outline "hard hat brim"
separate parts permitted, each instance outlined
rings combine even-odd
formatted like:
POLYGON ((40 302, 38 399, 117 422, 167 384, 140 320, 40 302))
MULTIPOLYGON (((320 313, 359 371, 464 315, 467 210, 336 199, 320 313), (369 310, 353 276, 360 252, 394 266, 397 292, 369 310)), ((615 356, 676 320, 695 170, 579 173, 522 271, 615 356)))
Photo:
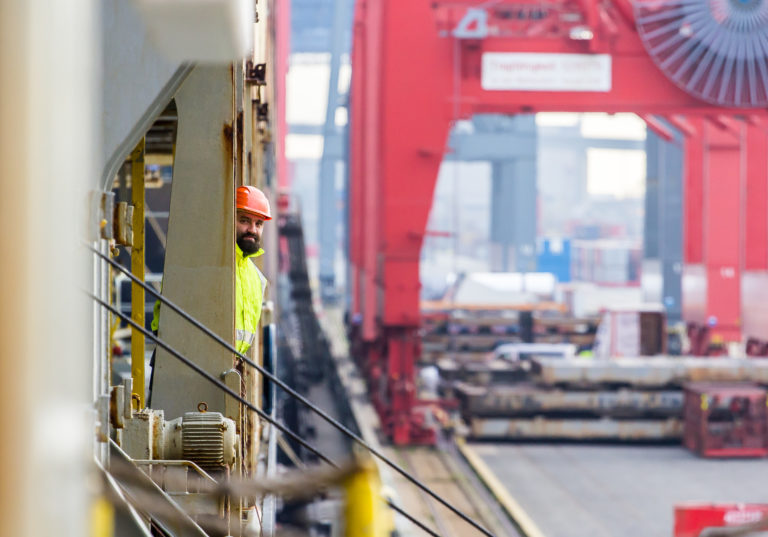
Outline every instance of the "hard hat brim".
POLYGON ((265 221, 272 220, 272 217, 246 207, 238 206, 235 209, 244 211, 250 214, 256 215, 257 216, 265 221))

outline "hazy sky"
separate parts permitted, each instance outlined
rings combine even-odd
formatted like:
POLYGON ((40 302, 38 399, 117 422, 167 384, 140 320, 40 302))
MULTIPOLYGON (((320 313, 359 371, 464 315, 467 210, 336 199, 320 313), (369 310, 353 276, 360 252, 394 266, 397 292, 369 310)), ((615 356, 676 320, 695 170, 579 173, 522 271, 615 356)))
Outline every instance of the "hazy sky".
MULTIPOLYGON (((589 149, 587 153, 587 186, 590 194, 613 196, 620 198, 643 196, 645 188, 646 163, 644 151, 636 150, 601 149, 589 149)), ((581 121, 581 134, 587 138, 609 138, 625 140, 644 140, 646 136, 646 127, 644 122, 634 114, 580 114, 548 113, 537 115, 536 121, 539 126, 575 126, 581 121)))

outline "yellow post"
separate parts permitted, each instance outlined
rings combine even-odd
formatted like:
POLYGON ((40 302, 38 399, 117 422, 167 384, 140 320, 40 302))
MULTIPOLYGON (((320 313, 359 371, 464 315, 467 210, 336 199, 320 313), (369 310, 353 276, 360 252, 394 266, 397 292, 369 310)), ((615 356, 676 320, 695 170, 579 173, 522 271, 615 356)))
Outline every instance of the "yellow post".
MULTIPOLYGON (((145 140, 141 139, 131 154, 131 161, 132 167, 131 176, 133 212, 133 235, 131 257, 131 268, 133 275, 141 281, 145 280, 145 185, 144 181, 145 167, 145 140)), ((132 328, 131 339, 131 366, 133 382, 133 394, 138 397, 140 409, 145 407, 145 340, 143 334, 132 328)), ((145 326, 145 300, 144 289, 136 283, 132 283, 132 320, 140 326, 145 326)))
POLYGON ((377 468, 371 457, 359 456, 360 469, 344 481, 345 499, 344 514, 345 522, 344 537, 389 537, 394 530, 394 525, 391 511, 382 497, 382 487, 377 468))
POLYGON ((93 502, 91 509, 91 528, 90 537, 114 537, 115 533, 115 509, 112 503, 102 496, 98 496, 93 502))

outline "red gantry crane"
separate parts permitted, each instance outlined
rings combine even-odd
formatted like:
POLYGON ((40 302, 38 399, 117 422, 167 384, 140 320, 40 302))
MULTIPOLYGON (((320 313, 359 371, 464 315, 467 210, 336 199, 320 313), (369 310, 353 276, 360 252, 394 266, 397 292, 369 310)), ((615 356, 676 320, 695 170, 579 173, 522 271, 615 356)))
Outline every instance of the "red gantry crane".
POLYGON ((765 108, 768 98, 768 0, 571 0, 527 1, 359 0, 356 5, 353 43, 350 136, 350 222, 351 303, 349 315, 353 352, 364 368, 372 398, 393 441, 397 444, 431 442, 433 433, 425 427, 414 389, 414 364, 419 354, 419 257, 438 172, 451 126, 458 120, 482 113, 523 114, 541 112, 634 112, 644 118, 650 127, 670 140, 669 124, 685 134, 684 272, 683 279, 684 316, 695 330, 697 351, 706 349, 710 341, 740 341, 742 336, 741 272, 768 270, 768 177, 765 108))

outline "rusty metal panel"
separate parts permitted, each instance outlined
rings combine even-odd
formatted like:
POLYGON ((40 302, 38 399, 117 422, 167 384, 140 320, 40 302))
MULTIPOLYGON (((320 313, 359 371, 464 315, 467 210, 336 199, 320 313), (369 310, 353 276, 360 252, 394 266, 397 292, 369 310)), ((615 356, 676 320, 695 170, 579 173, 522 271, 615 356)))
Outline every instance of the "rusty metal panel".
POLYGON ((430 343, 441 346, 446 349, 471 350, 491 350, 498 344, 505 343, 520 342, 520 337, 514 334, 484 334, 428 334, 422 337, 423 343, 430 343))
POLYGON ((638 388, 682 387, 683 383, 695 381, 733 382, 748 381, 768 385, 768 359, 651 357, 635 358, 620 358, 609 360, 542 358, 508 363, 502 360, 463 360, 463 354, 451 354, 449 358, 440 359, 437 363, 442 379, 449 381, 461 380, 482 385, 490 383, 503 383, 512 380, 527 380, 543 386, 568 386, 583 389, 607 387, 632 386, 638 388))
POLYGON ((486 351, 455 351, 449 350, 442 346, 437 346, 433 344, 422 345, 422 350, 420 358, 420 362, 433 364, 449 357, 460 364, 473 363, 480 363, 488 360, 490 353, 486 351))
POLYGON ((682 414, 683 402, 683 394, 679 391, 641 391, 625 389, 614 391, 566 391, 558 389, 544 390, 531 386, 520 385, 516 386, 500 385, 484 388, 461 383, 454 388, 464 415, 479 417, 532 415, 546 413, 571 414, 590 414, 602 416, 625 417, 675 417, 682 414))
POLYGON ((473 438, 492 439, 568 439, 591 440, 677 440, 682 437, 683 423, 681 419, 671 418, 664 420, 617 420, 608 418, 598 419, 547 419, 543 418, 525 419, 490 418, 472 418, 470 424, 470 434, 473 438))
POLYGON ((529 361, 511 363, 501 360, 483 361, 479 360, 464 362, 452 358, 439 360, 437 366, 441 379, 448 382, 457 381, 463 381, 483 386, 493 383, 507 383, 528 380, 533 364, 529 361))
POLYGON ((684 444, 688 449, 705 457, 765 457, 768 453, 768 424, 766 408, 766 389, 747 383, 720 383, 698 382, 685 385, 685 406, 684 417, 686 424, 684 444))
POLYGON ((627 358, 608 360, 587 360, 583 359, 561 360, 542 359, 537 361, 541 369, 536 376, 536 381, 545 385, 573 385, 577 386, 622 385, 657 387, 664 386, 680 386, 687 381, 751 381, 768 385, 768 359, 704 358, 650 357, 648 358, 627 358))

